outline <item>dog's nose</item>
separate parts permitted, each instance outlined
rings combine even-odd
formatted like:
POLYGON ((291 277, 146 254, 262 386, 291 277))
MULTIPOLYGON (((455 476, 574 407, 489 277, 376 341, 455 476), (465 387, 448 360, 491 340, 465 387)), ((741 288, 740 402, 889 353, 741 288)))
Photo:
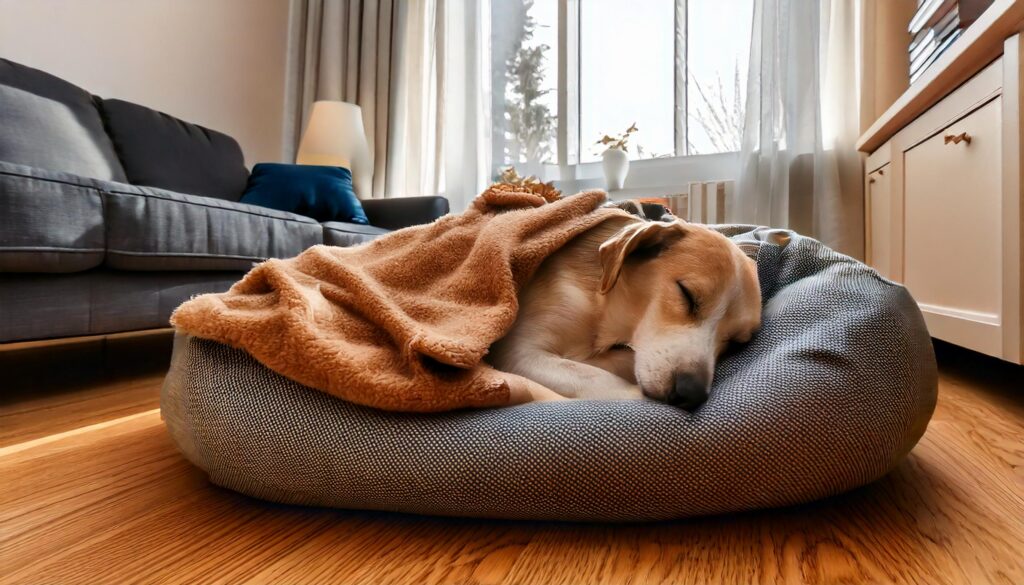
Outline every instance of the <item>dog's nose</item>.
POLYGON ((708 399, 707 382, 701 378, 691 373, 680 373, 675 375, 673 387, 666 398, 668 403, 688 411, 692 411, 704 403, 708 399))

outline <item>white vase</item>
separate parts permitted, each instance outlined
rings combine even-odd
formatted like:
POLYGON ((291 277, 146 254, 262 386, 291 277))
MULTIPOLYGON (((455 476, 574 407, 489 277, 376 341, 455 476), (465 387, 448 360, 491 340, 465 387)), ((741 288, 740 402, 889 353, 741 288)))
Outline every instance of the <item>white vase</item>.
POLYGON ((622 189, 629 170, 629 159, 628 155, 624 150, 613 148, 609 148, 602 153, 602 165, 608 191, 613 191, 622 189))

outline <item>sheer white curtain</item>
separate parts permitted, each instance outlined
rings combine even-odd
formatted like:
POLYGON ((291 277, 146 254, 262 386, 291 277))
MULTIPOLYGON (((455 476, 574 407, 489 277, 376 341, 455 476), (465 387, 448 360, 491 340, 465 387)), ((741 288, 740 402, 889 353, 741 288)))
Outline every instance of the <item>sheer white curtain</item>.
POLYGON ((396 194, 443 194, 448 198, 454 211, 461 211, 489 182, 491 139, 490 128, 489 3, 472 0, 420 0, 403 4, 405 8, 397 23, 396 34, 405 45, 396 57, 395 84, 391 138, 394 146, 388 161, 387 175, 392 182, 391 191, 396 194))
POLYGON ((854 146, 859 128, 859 80, 856 43, 859 0, 755 0, 744 130, 736 197, 731 209, 732 221, 786 227, 817 238, 843 253, 863 257, 863 210, 861 180, 861 160, 854 146))
POLYGON ((453 211, 460 211, 487 185, 490 165, 489 77, 489 0, 292 0, 286 108, 285 137, 292 156, 314 100, 331 98, 361 105, 371 151, 374 155, 372 197, 387 197, 443 194, 450 200, 453 211))
POLYGON ((444 127, 444 149, 445 185, 443 192, 448 198, 454 210, 462 210, 491 183, 492 146, 490 49, 491 45, 490 14, 491 0, 449 0, 446 61, 448 82, 444 96, 445 104, 448 113, 444 127))

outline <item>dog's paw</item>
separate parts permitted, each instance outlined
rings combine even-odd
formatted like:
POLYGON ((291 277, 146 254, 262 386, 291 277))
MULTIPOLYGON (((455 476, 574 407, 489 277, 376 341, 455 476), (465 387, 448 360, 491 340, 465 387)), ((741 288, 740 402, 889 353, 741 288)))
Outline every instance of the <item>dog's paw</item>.
POLYGON ((624 390, 624 399, 643 400, 647 398, 642 389, 638 384, 630 384, 624 390))
POLYGON ((509 405, 521 404, 529 402, 538 402, 547 401, 566 400, 567 398, 544 386, 527 378, 513 374, 507 373, 503 373, 509 388, 509 405))
POLYGON ((592 390, 583 393, 578 397, 582 399, 603 400, 641 400, 645 398, 642 390, 639 385, 623 383, 622 384, 595 386, 592 390))

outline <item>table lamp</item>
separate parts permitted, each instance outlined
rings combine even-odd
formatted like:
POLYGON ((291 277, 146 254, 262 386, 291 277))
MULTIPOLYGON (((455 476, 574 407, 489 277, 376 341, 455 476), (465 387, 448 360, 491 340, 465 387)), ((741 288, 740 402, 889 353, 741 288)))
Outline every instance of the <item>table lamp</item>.
POLYGON ((372 166, 369 149, 363 124, 361 108, 354 104, 338 101, 323 100, 314 102, 308 122, 301 139, 296 158, 296 164, 346 167, 352 172, 355 195, 361 198, 368 198, 372 196, 372 166))

